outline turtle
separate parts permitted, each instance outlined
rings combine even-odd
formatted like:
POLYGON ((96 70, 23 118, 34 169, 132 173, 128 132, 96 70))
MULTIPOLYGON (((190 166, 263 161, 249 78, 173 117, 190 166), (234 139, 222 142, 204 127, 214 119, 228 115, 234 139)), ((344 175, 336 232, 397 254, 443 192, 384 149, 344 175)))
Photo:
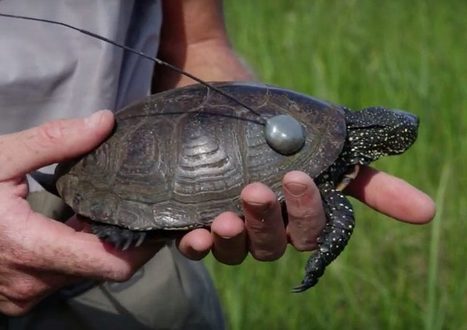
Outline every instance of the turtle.
POLYGON ((376 106, 357 111, 284 88, 252 82, 218 82, 211 85, 255 109, 259 116, 203 85, 196 84, 154 94, 117 112, 115 128, 111 136, 93 151, 77 159, 61 163, 56 168, 54 178, 58 194, 76 213, 92 222, 92 231, 102 239, 122 249, 141 244, 148 234, 179 231, 208 226, 215 216, 224 211, 233 211, 241 214, 240 191, 249 183, 258 181, 268 185, 282 201, 281 179, 290 170, 301 170, 313 178, 320 192, 327 221, 318 239, 318 246, 306 263, 304 280, 292 291, 301 292, 315 285, 327 266, 341 253, 351 236, 355 224, 352 206, 342 191, 358 172, 359 166, 366 165, 382 156, 400 154, 409 148, 416 140, 419 120, 415 115, 402 111, 376 106), (264 119, 276 118, 283 115, 298 122, 304 136, 299 150, 287 155, 272 148, 265 137, 264 119))

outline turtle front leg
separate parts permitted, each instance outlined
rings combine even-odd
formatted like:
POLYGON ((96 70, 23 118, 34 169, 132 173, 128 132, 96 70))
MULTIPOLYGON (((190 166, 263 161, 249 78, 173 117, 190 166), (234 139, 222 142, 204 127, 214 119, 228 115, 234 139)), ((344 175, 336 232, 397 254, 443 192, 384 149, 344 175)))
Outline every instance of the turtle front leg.
POLYGON ((301 284, 292 290, 294 292, 302 292, 315 285, 323 274, 326 267, 342 252, 351 236, 355 223, 352 206, 346 197, 340 192, 335 190, 329 183, 318 186, 321 192, 324 210, 327 218, 327 222, 322 232, 318 238, 318 249, 308 260, 305 269, 305 275, 301 284))
POLYGON ((133 246, 137 247, 142 244, 146 237, 146 232, 133 231, 131 230, 112 225, 96 223, 92 223, 91 228, 92 232, 101 239, 111 244, 116 248, 124 251, 133 246))

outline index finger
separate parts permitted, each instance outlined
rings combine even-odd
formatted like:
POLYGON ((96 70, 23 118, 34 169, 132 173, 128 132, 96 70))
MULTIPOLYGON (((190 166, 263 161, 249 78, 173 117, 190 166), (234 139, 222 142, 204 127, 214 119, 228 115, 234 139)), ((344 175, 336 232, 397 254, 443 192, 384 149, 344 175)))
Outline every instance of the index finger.
POLYGON ((81 119, 58 120, 49 122, 39 126, 19 132, 0 136, 0 180, 5 180, 24 175, 37 168, 77 156, 91 150, 101 143, 106 136, 110 133, 113 126, 113 117, 112 112, 108 111, 100 111, 87 118, 81 119))
POLYGON ((344 191, 376 210, 391 217, 405 222, 417 224, 427 223, 432 220, 435 214, 435 205, 433 201, 429 196, 403 180, 370 167, 362 166, 358 175, 344 191))
POLYGON ((22 259, 30 260, 29 266, 35 269, 82 277, 121 281, 127 280, 133 273, 137 269, 153 256, 161 247, 163 243, 151 244, 145 244, 137 248, 131 248, 125 251, 119 250, 102 241, 94 234, 82 232, 57 221, 48 218, 36 213, 30 213, 29 224, 25 238, 22 242, 19 253, 24 253, 22 259))

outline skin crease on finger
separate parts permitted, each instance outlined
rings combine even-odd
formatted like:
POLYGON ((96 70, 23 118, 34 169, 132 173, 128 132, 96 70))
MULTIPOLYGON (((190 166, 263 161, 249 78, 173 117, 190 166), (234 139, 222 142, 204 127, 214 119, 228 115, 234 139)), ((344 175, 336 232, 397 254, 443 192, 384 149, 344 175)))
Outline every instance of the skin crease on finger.
POLYGON ((284 254, 287 244, 287 237, 281 212, 281 208, 276 196, 268 187, 261 183, 252 183, 244 188, 241 195, 245 219, 245 225, 249 240, 249 249, 253 257, 258 260, 265 261, 270 261, 278 259, 284 254))
POLYGON ((283 179, 284 195, 287 207, 288 219, 287 228, 288 240, 298 251, 311 251, 317 247, 317 238, 319 234, 324 227, 326 220, 319 191, 311 178, 303 172, 297 171, 293 171, 286 174, 283 179))

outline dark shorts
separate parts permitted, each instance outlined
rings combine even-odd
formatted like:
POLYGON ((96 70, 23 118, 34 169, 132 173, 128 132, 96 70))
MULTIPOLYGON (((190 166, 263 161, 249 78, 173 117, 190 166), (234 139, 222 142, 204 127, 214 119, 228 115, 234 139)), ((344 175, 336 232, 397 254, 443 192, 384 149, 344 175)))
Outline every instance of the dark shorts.
MULTIPOLYGON (((180 255, 175 246, 167 246, 159 252, 127 282, 119 283, 95 283, 85 282, 57 293, 46 299, 24 317, 3 319, 3 325, 10 329, 64 329, 69 330, 82 329, 223 329, 224 325, 221 308, 210 278, 202 263, 189 260, 180 255)), ((32 206, 43 213, 57 219, 66 213, 60 200, 48 193, 31 193, 29 199, 32 206)))

